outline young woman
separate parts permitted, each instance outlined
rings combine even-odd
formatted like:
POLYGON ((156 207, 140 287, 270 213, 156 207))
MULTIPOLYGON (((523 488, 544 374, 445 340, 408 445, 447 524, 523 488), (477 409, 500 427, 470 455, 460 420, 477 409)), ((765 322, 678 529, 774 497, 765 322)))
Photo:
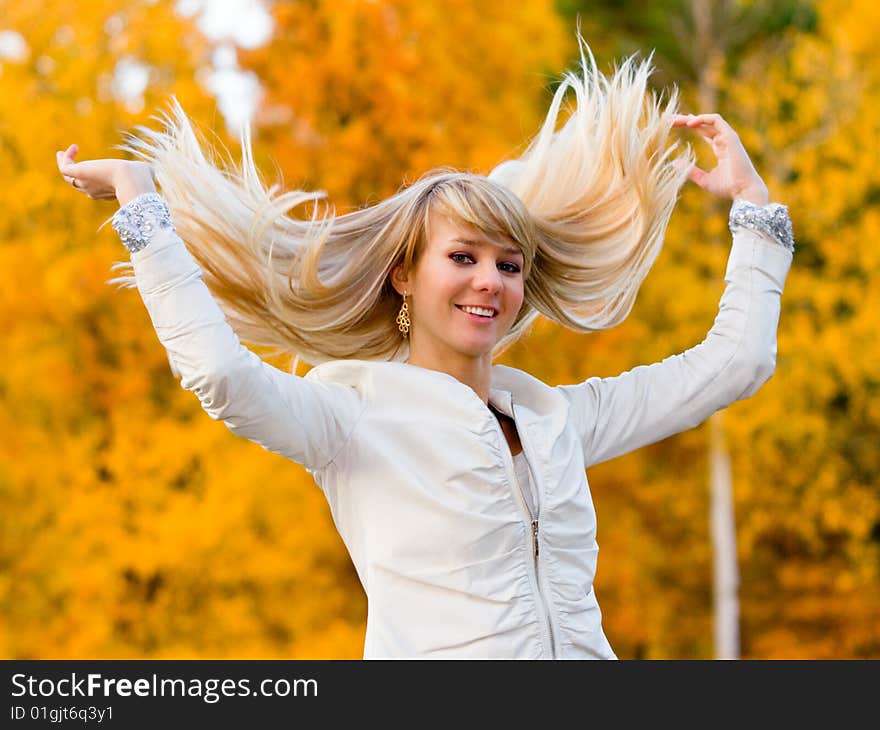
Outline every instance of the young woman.
POLYGON ((755 393, 774 371, 780 295, 793 255, 791 226, 785 206, 769 203, 768 192, 733 129, 717 114, 677 115, 675 90, 664 108, 646 86, 651 64, 628 59, 608 78, 581 54, 583 75, 567 72, 540 131, 521 158, 502 163, 487 176, 444 169, 432 171, 381 203, 343 215, 317 215, 318 193, 262 188, 245 130, 241 170, 221 170, 206 158, 179 104, 162 132, 148 130, 122 147, 142 159, 74 162, 75 145, 57 155, 63 178, 91 198, 120 201, 111 223, 130 252, 131 274, 111 281, 137 287, 181 385, 197 395, 205 411, 235 433, 305 466, 322 490, 369 599, 365 657, 616 658, 604 634, 593 584, 597 557, 596 519, 584 468, 695 426, 720 408, 755 393), (580 332, 610 327, 624 319, 660 247, 679 189, 688 180, 731 201, 732 244, 718 316, 704 341, 683 353, 620 375, 553 387, 493 359, 525 333, 538 314, 580 332), (696 167, 690 154, 673 159, 669 138, 676 126, 695 131, 710 143, 718 164, 709 173, 696 167), (304 378, 271 367, 240 341, 294 354, 315 365, 304 378), (566 90, 575 91, 577 106, 559 131, 554 127, 566 90), (311 200, 316 206, 311 219, 292 218, 286 211, 311 200))

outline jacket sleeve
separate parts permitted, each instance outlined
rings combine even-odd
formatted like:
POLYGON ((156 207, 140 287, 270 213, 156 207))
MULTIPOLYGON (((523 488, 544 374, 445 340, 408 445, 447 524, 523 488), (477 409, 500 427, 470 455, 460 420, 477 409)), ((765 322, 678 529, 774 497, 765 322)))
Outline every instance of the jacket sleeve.
POLYGON ((312 472, 324 467, 333 459, 349 437, 363 408, 362 398, 355 389, 342 384, 317 382, 279 370, 242 345, 202 279, 201 269, 171 224, 150 226, 149 245, 130 253, 137 286, 160 342, 166 349, 172 369, 181 377, 180 386, 196 394, 205 412, 213 419, 223 421, 232 432, 302 465, 312 472))
POLYGON ((716 411, 735 401, 753 395, 773 374, 776 361, 776 336, 780 311, 780 297, 792 259, 792 249, 756 227, 732 227, 733 241, 725 276, 726 285, 713 326, 704 340, 693 348, 654 364, 637 367, 618 376, 605 378, 593 377, 579 384, 556 386, 570 403, 570 417, 583 442, 585 466, 602 462, 698 425, 716 411))

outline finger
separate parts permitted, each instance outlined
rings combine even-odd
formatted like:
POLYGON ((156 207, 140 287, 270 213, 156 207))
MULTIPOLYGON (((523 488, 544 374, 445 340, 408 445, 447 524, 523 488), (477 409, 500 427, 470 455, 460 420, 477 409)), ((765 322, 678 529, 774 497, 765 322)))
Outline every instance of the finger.
POLYGON ((672 117, 672 126, 682 126, 687 125, 689 121, 693 118, 693 115, 675 114, 672 117))
POLYGON ((56 159, 59 169, 66 166, 73 164, 73 157, 78 153, 78 147, 75 145, 70 145, 64 152, 60 151, 56 152, 56 159))
POLYGON ((697 115, 687 122, 687 126, 694 129, 704 136, 710 139, 726 133, 733 129, 717 114, 710 114, 708 115, 697 115))
POLYGON ((695 165, 694 165, 689 174, 689 179, 701 187, 704 187, 705 182, 708 175, 706 171, 695 165))
POLYGON ((75 163, 64 157, 62 157, 59 167, 63 174, 73 176, 77 176, 77 174, 80 169, 80 163, 75 163))
POLYGON ((712 124, 716 125, 725 123, 720 114, 714 113, 709 114, 689 115, 693 122, 712 124))

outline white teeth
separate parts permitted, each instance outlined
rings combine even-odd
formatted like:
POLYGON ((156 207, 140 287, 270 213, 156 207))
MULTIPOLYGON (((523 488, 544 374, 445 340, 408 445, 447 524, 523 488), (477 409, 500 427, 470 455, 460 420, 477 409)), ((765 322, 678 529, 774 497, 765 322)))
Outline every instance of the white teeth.
POLYGON ((485 309, 477 307, 463 306, 462 305, 461 309, 466 312, 482 316, 489 317, 494 316, 494 310, 490 309, 485 309))

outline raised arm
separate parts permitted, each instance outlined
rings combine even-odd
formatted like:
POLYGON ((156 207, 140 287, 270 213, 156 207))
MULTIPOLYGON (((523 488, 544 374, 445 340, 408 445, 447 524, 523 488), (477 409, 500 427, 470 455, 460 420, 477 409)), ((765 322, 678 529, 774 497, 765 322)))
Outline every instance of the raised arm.
POLYGON ((782 290, 792 258, 790 226, 785 208, 778 205, 758 207, 737 199, 731 209, 730 226, 734 239, 725 275, 726 285, 714 323, 706 338, 695 347, 649 366, 640 366, 613 378, 591 378, 579 384, 557 387, 571 402, 571 417, 583 440, 585 464, 596 464, 695 426, 734 401, 753 395, 774 372, 776 359, 776 338, 782 290))
POLYGON ((92 199, 118 199, 121 205, 111 222, 130 254, 137 285, 161 344, 166 348, 172 369, 181 376, 180 386, 195 393, 208 416, 222 421, 235 433, 299 463, 313 473, 330 463, 351 435, 364 404, 358 392, 348 387, 299 377, 273 367, 242 345, 202 279, 202 271, 176 232, 168 208, 162 197, 156 192, 147 166, 122 160, 91 160, 73 164, 74 145, 56 155, 60 172, 69 183, 92 199))
POLYGON ((138 288, 157 334, 181 378, 181 387, 196 393, 206 413, 215 420, 222 420, 232 431, 315 471, 331 461, 350 435, 364 405, 358 393, 347 386, 314 382, 277 369, 243 346, 201 278, 201 269, 176 233, 166 203, 156 192, 147 192, 131 200, 115 213, 112 224, 129 250, 138 288))
POLYGON ((592 378, 575 385, 557 386, 571 403, 571 419, 582 438, 586 465, 599 463, 697 425, 718 410, 739 399, 753 395, 775 370, 776 338, 782 289, 791 263, 794 246, 791 223, 785 206, 770 203, 767 188, 753 167, 736 133, 718 114, 674 116, 673 125, 695 129, 711 144, 719 163, 709 172, 693 167, 689 178, 711 193, 734 200, 728 220, 733 239, 725 276, 726 286, 714 324, 705 339, 697 346, 652 365, 639 367, 612 378, 592 378))

